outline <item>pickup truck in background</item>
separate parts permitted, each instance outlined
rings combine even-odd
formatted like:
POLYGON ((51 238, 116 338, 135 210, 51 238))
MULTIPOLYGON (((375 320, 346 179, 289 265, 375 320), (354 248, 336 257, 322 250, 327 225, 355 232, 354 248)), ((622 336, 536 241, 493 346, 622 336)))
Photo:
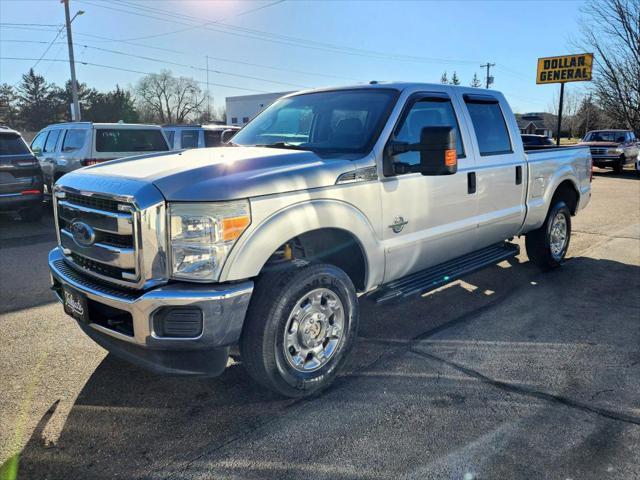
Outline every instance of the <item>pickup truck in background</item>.
POLYGON ((92 339, 114 354, 161 373, 218 375, 225 369, 230 351, 239 353, 243 365, 257 382, 285 396, 301 397, 328 387, 342 366, 357 337, 360 295, 382 305, 437 288, 471 272, 517 255, 520 249, 507 240, 525 234, 528 259, 545 269, 561 265, 571 239, 571 218, 589 203, 591 192, 591 159, 588 147, 564 147, 525 152, 514 115, 501 92, 445 85, 373 82, 367 85, 300 92, 282 98, 260 113, 224 147, 187 150, 163 156, 161 162, 153 155, 92 166, 65 175, 54 187, 54 204, 59 245, 48 255, 53 288, 68 313, 92 339))
POLYGON ((622 173, 625 165, 629 164, 636 165, 640 151, 640 143, 632 130, 596 130, 587 132, 580 145, 588 146, 590 149, 594 165, 601 168, 612 167, 615 173, 622 173))

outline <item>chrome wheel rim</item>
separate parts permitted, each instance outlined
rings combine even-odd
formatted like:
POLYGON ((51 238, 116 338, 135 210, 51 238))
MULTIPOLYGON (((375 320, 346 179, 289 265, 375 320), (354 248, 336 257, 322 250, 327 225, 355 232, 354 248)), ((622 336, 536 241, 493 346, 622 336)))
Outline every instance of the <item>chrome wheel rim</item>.
POLYGON ((562 212, 558 212, 554 218, 551 226, 550 235, 550 247, 552 256, 557 259, 562 257, 563 251, 567 242, 567 220, 565 214, 562 212))
POLYGON ((306 293, 297 302, 288 318, 284 334, 284 356, 291 367, 297 371, 307 373, 318 370, 323 366, 335 355, 344 334, 345 312, 340 298, 332 291, 326 288, 319 288, 306 293))

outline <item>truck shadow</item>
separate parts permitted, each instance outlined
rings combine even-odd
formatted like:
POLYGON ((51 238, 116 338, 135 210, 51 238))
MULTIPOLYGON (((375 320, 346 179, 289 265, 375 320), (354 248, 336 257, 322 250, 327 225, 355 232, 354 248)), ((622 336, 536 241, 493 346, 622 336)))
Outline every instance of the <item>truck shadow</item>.
MULTIPOLYGON (((408 352, 411 344, 453 327, 461 326, 516 299, 538 312, 538 324, 523 326, 504 316, 511 342, 546 345, 599 344, 617 343, 628 337, 627 349, 635 350, 640 363, 638 319, 613 312, 615 304, 640 311, 638 297, 626 292, 637 292, 640 287, 640 267, 607 260, 579 257, 571 259, 565 268, 543 274, 527 262, 511 261, 475 274, 427 296, 394 306, 376 307, 366 300, 361 301, 361 336, 345 374, 323 395, 306 400, 283 399, 254 385, 239 363, 230 366, 220 378, 210 379, 157 377, 108 355, 94 371, 75 402, 54 445, 43 445, 44 418, 19 455, 19 478, 179 478, 192 477, 215 478, 385 478, 418 470, 466 445, 471 445, 509 420, 499 413, 486 415, 488 400, 466 382, 449 378, 448 393, 442 394, 443 385, 432 377, 433 365, 416 362, 408 352), (542 289, 551 299, 564 298, 566 309, 555 309, 533 301, 542 289), (392 444, 396 435, 420 436, 412 452, 392 444), (443 416, 452 424, 476 425, 467 429, 450 429, 433 419, 443 416), (379 459, 374 463, 367 461, 366 449, 380 444, 379 459), (436 424, 415 428, 420 419, 430 419, 436 424), (302 436, 305 424, 315 427, 313 435, 302 436), (367 436, 372 444, 366 448, 356 439, 367 436), (605 321, 608 327, 599 332, 597 326, 605 321), (391 461, 399 454, 405 462, 391 461), (388 410, 401 409, 389 418, 388 410), (431 445, 429 452, 419 445, 431 445), (338 444, 327 439, 342 439, 338 444), (615 288, 622 282, 626 288, 615 288)), ((548 409, 558 408, 539 399, 514 395, 498 399, 498 412, 507 409, 524 418, 534 416, 538 422, 564 421, 548 409)), ((538 386, 569 396, 580 380, 569 378, 565 386, 538 386)), ((585 388, 598 392, 608 380, 598 372, 591 375, 585 388)), ((616 454, 602 448, 589 465, 605 464, 603 456, 616 454)), ((639 385, 638 369, 628 371, 629 382, 639 385)), ((492 340, 490 332, 476 338, 466 338, 466 342, 492 340)), ((522 433, 514 448, 530 448, 522 433)), ((505 381, 523 382, 514 372, 505 381)), ((603 427, 614 436, 621 431, 603 427)), ((512 470, 513 478, 524 473, 512 470)))

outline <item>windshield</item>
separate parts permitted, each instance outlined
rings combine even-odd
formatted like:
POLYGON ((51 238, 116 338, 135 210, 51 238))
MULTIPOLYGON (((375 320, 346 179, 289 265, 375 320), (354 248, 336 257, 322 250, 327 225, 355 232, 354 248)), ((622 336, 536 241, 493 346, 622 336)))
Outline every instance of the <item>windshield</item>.
POLYGON ((371 148, 380 131, 397 94, 395 90, 362 89, 358 90, 330 91, 304 94, 278 100, 258 115, 233 138, 232 143, 236 145, 251 146, 257 145, 306 150, 317 152, 347 153, 366 152, 371 148))
POLYGON ((590 132, 585 136, 584 141, 589 142, 614 142, 621 143, 625 142, 625 132, 605 131, 598 131, 594 132, 590 132))

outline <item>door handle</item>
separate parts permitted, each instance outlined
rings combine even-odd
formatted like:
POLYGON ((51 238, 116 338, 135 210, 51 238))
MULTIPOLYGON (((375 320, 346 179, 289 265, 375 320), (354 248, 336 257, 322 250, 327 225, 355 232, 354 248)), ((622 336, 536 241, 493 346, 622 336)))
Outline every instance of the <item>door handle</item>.
POLYGON ((517 167, 516 165, 516 176, 515 181, 516 185, 520 185, 522 182, 522 166, 518 165, 517 167))
POLYGON ((468 194, 472 194, 476 193, 476 173, 474 172, 469 172, 468 175, 468 194))

